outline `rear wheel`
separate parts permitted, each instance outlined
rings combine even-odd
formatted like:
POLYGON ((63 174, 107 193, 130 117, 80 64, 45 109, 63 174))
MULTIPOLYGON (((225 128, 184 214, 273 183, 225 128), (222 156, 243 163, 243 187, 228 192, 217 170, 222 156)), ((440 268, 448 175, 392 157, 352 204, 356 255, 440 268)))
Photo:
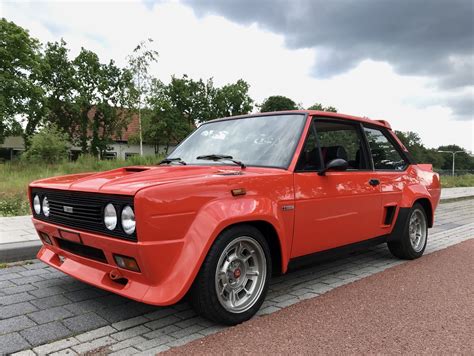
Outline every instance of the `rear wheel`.
POLYGON ((417 203, 413 205, 406 223, 402 236, 396 241, 387 242, 390 252, 397 257, 403 259, 415 259, 422 256, 426 247, 428 234, 428 223, 426 213, 424 209, 420 204, 417 203))
POLYGON ((238 324, 251 318, 258 310, 263 302, 267 292, 269 279, 271 275, 271 259, 270 252, 267 242, 258 229, 248 225, 239 225, 228 229, 219 236, 210 250, 194 283, 191 296, 192 303, 197 312, 208 318, 221 323, 231 325, 238 324))

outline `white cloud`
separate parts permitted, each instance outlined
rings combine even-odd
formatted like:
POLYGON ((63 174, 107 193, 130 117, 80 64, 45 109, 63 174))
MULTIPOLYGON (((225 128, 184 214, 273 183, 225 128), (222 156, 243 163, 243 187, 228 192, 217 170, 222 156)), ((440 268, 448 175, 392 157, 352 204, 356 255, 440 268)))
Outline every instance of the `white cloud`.
POLYGON ((311 76, 314 62, 318 54, 314 49, 292 50, 285 48, 283 37, 264 30, 257 25, 239 25, 219 16, 196 17, 192 9, 176 2, 155 5, 151 8, 142 2, 61 2, 7 3, 3 2, 2 16, 30 30, 31 34, 43 42, 58 40, 63 37, 71 49, 71 55, 76 55, 82 47, 95 51, 103 62, 113 58, 120 65, 125 65, 127 56, 138 42, 151 37, 160 55, 158 63, 153 67, 153 73, 166 82, 172 74, 180 75, 187 74, 194 78, 214 77, 215 84, 220 85, 242 78, 251 83, 251 96, 258 102, 271 95, 285 95, 306 106, 319 102, 337 107, 340 112, 390 121, 396 130, 410 130, 418 132, 427 146, 433 147, 443 144, 455 143, 474 151, 473 121, 454 120, 454 115, 449 108, 439 105, 425 106, 431 103, 436 104, 439 98, 453 94, 437 92, 427 79, 397 75, 387 63, 366 60, 349 72, 326 80, 318 80, 311 76))

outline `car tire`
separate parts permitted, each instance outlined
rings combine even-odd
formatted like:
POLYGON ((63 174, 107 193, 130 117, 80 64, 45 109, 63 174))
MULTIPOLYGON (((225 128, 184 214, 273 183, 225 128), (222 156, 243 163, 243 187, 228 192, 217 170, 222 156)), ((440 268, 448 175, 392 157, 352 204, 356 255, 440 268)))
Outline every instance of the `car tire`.
POLYGON ((387 244, 390 251, 394 256, 403 259, 412 260, 422 256, 426 247, 428 236, 428 221, 425 210, 421 204, 415 203, 411 209, 405 224, 402 235, 395 241, 389 241, 387 244))
POLYGON ((235 325, 250 319, 260 308, 267 294, 269 281, 271 277, 271 268, 272 264, 270 251, 267 241, 259 230, 250 225, 238 225, 227 229, 220 234, 212 246, 193 284, 191 292, 191 303, 198 314, 222 324, 235 325))

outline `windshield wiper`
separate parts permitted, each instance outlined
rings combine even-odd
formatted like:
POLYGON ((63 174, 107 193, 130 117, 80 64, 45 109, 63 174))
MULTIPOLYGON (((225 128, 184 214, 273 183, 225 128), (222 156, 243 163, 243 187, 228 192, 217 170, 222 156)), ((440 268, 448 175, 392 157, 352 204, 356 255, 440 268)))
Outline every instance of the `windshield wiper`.
POLYGON ((186 165, 186 161, 185 163, 181 158, 177 157, 178 158, 168 158, 164 159, 158 163, 161 165, 162 164, 170 164, 174 162, 181 163, 179 164, 186 165))
POLYGON ((207 155, 203 155, 196 157, 196 159, 201 160, 211 160, 213 161, 226 160, 230 161, 237 165, 239 165, 242 169, 246 168, 245 164, 243 162, 236 160, 234 160, 232 156, 228 155, 214 154, 211 154, 207 155))

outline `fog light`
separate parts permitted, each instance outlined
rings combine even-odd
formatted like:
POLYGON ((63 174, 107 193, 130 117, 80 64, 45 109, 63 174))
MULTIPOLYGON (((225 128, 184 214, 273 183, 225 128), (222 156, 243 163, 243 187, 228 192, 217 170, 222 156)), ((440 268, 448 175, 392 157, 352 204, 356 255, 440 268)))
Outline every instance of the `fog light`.
POLYGON ((48 234, 44 233, 45 232, 41 232, 39 233, 42 240, 46 243, 50 245, 52 245, 52 242, 48 234))
POLYGON ((135 259, 134 258, 120 255, 115 255, 114 253, 114 259, 117 265, 122 268, 125 269, 137 272, 140 272, 140 269, 135 259))

